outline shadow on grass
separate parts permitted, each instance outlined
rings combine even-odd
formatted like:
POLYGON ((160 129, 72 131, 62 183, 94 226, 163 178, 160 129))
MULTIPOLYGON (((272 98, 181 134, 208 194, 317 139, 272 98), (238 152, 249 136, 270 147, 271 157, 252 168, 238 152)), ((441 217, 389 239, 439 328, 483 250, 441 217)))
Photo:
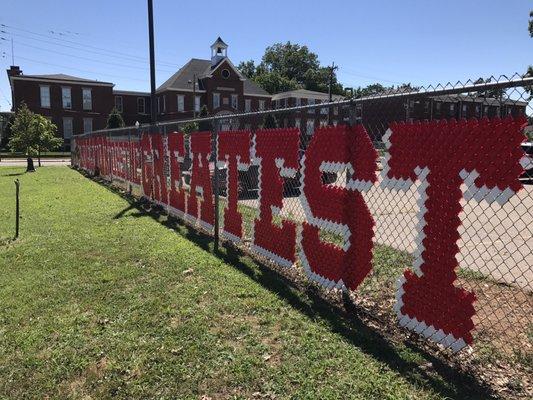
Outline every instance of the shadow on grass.
POLYGON ((392 370, 396 371, 413 384, 430 389, 444 397, 455 399, 477 399, 498 398, 489 388, 481 383, 472 375, 461 370, 417 345, 416 340, 403 342, 404 349, 378 330, 369 326, 366 321, 373 320, 379 325, 379 321, 354 304, 347 296, 342 305, 334 304, 324 298, 316 287, 291 280, 228 243, 223 244, 217 253, 213 249, 214 240, 212 236, 203 233, 175 218, 167 216, 161 207, 153 206, 101 180, 95 181, 128 201, 129 205, 113 218, 123 218, 130 210, 137 210, 126 217, 150 217, 207 251, 212 253, 226 263, 231 265, 248 277, 275 294, 310 319, 320 318, 327 322, 331 331, 343 337, 363 352, 388 365, 392 370), (406 352, 422 357, 425 365, 409 360, 406 352), (432 367, 427 368, 430 362, 432 367))
POLYGON ((0 176, 5 177, 12 177, 24 175, 27 172, 21 172, 19 173, 14 173, 4 174, 0 174, 0 176))

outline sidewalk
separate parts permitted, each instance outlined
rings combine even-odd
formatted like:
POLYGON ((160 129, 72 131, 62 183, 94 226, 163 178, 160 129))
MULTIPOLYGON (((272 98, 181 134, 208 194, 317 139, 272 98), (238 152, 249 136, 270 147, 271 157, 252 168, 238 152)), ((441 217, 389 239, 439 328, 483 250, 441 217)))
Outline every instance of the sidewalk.
MULTIPOLYGON (((59 166, 63 165, 67 166, 70 165, 70 158, 48 158, 44 159, 41 159, 41 166, 59 166)), ((0 166, 26 166, 27 162, 25 158, 2 158, 0 162, 0 166)), ((36 158, 34 158, 34 165, 38 167, 38 162, 36 158)))

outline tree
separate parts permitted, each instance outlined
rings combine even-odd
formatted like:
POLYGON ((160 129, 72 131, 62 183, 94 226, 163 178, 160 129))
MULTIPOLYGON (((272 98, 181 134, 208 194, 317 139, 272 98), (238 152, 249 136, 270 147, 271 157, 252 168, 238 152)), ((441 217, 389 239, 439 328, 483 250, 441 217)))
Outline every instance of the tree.
POLYGON ((267 114, 264 119, 263 121, 262 128, 265 129, 274 129, 278 127, 278 124, 276 119, 274 115, 272 114, 267 114))
POLYGON ((15 118, 11 126, 11 137, 9 143, 9 147, 12 152, 23 152, 27 157, 27 172, 35 171, 32 157, 36 154, 40 155, 40 151, 48 151, 53 150, 62 145, 62 139, 55 136, 57 128, 49 119, 41 115, 35 114, 29 110, 25 103, 22 104, 16 113, 15 118))
POLYGON ((114 107, 108 117, 107 124, 107 128, 109 129, 120 128, 125 126, 125 124, 123 118, 121 114, 116 107, 114 107))
POLYGON ((529 32, 531 37, 533 37, 533 11, 530 11, 529 28, 528 26, 529 32))
MULTIPOLYGON (((208 131, 212 130, 211 121, 200 121, 198 124, 198 130, 201 131, 208 131)), ((208 109, 206 105, 203 105, 200 111, 199 118, 205 118, 209 117, 209 114, 208 109)))
POLYGON ((43 116, 35 113, 32 123, 32 128, 35 132, 38 141, 36 145, 37 149, 38 161, 39 168, 41 165, 41 160, 40 156, 42 151, 52 151, 59 148, 62 145, 63 141, 62 139, 56 136, 57 131, 57 127, 52 121, 47 118, 43 116))
MULTIPOLYGON (((328 91, 330 77, 332 70, 328 67, 321 67, 317 54, 310 51, 307 46, 287 42, 285 43, 277 43, 266 48, 260 64, 256 66, 253 60, 242 62, 237 67, 244 75, 258 84, 271 94, 301 88, 324 92, 328 91)), ((334 71, 333 76, 332 92, 336 94, 344 94, 343 86, 337 81, 334 71)))

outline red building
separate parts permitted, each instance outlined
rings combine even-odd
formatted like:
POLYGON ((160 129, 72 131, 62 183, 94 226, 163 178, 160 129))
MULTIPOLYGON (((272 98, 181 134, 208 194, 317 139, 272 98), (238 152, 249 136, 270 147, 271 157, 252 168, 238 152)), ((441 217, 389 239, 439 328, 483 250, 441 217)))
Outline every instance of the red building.
MULTIPOLYGON (((189 119, 198 116, 202 106, 206 105, 210 115, 220 115, 261 110, 270 108, 271 95, 259 86, 242 75, 227 56, 228 45, 219 37, 211 46, 211 60, 193 58, 174 74, 157 89, 157 120, 168 120, 189 119)), ((235 128, 238 121, 229 121, 223 129, 235 128)), ((259 121, 249 121, 243 125, 254 125, 259 121)))
POLYGON ((63 74, 39 75, 23 75, 22 70, 17 66, 11 66, 7 72, 12 92, 12 103, 13 111, 17 110, 24 101, 31 111, 49 117, 58 128, 58 132, 64 137, 66 147, 68 147, 73 134, 105 128, 108 115, 113 106, 113 83, 86 79, 63 74))

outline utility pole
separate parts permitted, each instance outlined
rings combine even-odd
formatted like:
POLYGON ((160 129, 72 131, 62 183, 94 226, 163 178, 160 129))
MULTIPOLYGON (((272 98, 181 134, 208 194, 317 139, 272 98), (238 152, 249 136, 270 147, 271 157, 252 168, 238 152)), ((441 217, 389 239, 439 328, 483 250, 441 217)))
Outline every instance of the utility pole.
MULTIPOLYGON (((334 71, 338 69, 338 65, 336 67, 333 61, 332 64, 330 68, 330 73, 328 89, 328 94, 329 102, 332 102, 332 87, 333 83, 334 71)), ((331 125, 331 107, 328 107, 328 125, 331 125)))
POLYGON ((155 72, 155 61, 154 38, 153 15, 153 0, 148 0, 148 13, 149 35, 150 68, 151 93, 150 97, 151 123, 155 123, 157 121, 156 108, 156 102, 155 93, 156 89, 155 72))

